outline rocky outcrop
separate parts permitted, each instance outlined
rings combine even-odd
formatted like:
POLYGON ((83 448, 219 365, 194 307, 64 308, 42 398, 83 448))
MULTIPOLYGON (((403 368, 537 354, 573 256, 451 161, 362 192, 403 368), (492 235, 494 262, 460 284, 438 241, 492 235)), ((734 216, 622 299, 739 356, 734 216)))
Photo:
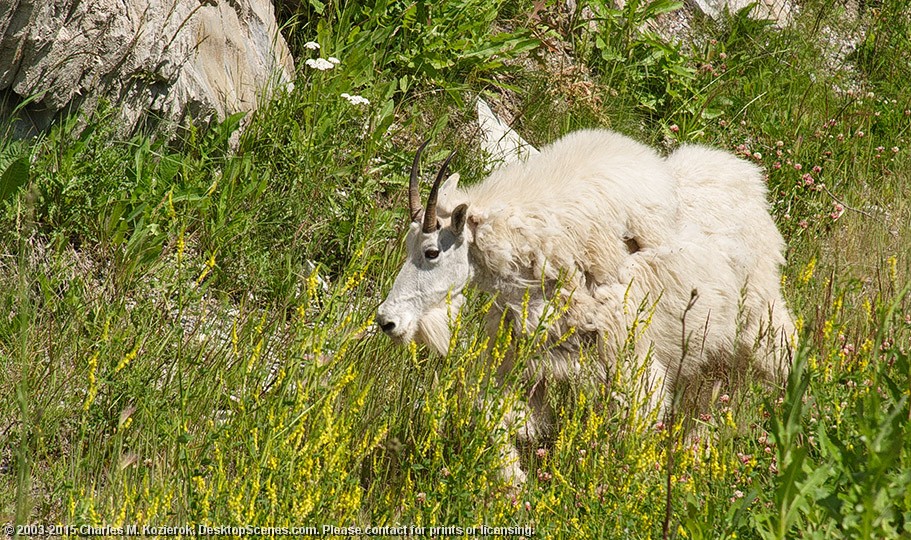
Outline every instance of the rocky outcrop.
MULTIPOLYGON (((750 18, 769 21, 780 28, 784 28, 792 21, 796 7, 793 0, 684 0, 682 8, 669 12, 663 13, 645 22, 644 28, 653 31, 663 38, 670 41, 689 34, 694 16, 698 13, 715 20, 720 19, 726 13, 734 14, 747 7, 751 8, 748 14, 750 18)), ((616 7, 621 8, 626 5, 626 0, 613 0, 616 7)))
POLYGON ((735 13, 749 6, 754 6, 749 15, 754 18, 770 20, 782 27, 787 25, 792 17, 793 6, 790 0, 693 0, 693 2, 703 13, 712 18, 717 18, 725 11, 735 13))
POLYGON ((204 121, 255 108, 264 91, 276 83, 291 83, 295 69, 288 47, 278 31, 271 0, 1 0, 0 5, 0 117, 18 116, 17 131, 21 135, 46 129, 55 118, 79 108, 88 113, 107 100, 121 111, 124 126, 131 131, 171 126, 185 120, 204 121))

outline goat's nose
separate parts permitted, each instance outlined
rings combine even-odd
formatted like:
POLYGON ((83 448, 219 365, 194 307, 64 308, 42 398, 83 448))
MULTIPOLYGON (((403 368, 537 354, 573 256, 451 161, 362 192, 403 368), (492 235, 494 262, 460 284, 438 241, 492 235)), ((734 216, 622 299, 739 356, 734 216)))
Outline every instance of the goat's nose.
POLYGON ((396 327, 396 323, 385 316, 378 313, 376 319, 378 324, 383 331, 388 334, 393 331, 396 327))

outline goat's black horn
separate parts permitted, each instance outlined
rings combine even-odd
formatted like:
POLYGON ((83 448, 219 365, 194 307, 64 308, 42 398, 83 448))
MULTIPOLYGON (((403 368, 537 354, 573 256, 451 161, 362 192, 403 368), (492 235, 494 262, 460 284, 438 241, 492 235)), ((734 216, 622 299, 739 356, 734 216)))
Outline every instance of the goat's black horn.
POLYGON ((429 233, 435 231, 438 227, 436 213, 436 209, 439 187, 446 174, 447 167, 457 151, 452 151, 443 163, 433 184, 429 195, 423 221, 422 232, 429 233))

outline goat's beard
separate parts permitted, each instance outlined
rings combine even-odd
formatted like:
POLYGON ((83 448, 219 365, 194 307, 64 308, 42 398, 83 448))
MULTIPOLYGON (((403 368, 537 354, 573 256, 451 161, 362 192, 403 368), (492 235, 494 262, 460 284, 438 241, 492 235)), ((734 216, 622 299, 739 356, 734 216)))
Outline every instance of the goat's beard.
POLYGON ((415 340, 428 346, 441 355, 448 354, 451 338, 451 323, 457 315, 464 301, 464 296, 460 293, 452 296, 450 301, 441 304, 429 310, 423 314, 418 324, 415 340))

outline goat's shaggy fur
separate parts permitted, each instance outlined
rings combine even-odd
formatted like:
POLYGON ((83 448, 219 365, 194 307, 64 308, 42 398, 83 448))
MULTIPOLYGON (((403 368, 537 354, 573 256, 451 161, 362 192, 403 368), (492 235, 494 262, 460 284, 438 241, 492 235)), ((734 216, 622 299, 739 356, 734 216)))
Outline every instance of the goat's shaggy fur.
MULTIPOLYGON (((652 346, 658 373, 675 372, 683 355, 681 320, 694 288, 700 295, 687 317, 692 328, 705 328, 705 343, 692 343, 682 366, 684 375, 696 372, 705 357, 734 352, 741 346, 753 351, 759 343, 760 368, 777 378, 788 368, 774 353, 781 337, 793 334, 793 323, 780 292, 780 268, 784 243, 769 214, 763 175, 755 166, 724 152, 699 146, 684 146, 665 159, 650 148, 617 133, 588 129, 568 135, 526 161, 503 167, 478 185, 459 190, 445 199, 448 207, 467 202, 476 226, 469 254, 479 272, 475 279, 480 288, 496 293, 503 308, 519 314, 526 290, 532 291, 531 306, 543 307, 540 282, 556 284, 563 273, 563 294, 571 294, 568 313, 552 331, 555 337, 575 326, 579 340, 589 332, 603 338, 610 352, 625 338, 636 308, 644 299, 658 300, 652 321, 639 341, 644 350, 652 346)), ((556 373, 567 373, 566 367, 555 366, 556 373)), ((534 310, 527 324, 537 324, 534 310)))
MULTIPOLYGON (((757 167, 728 153, 694 145, 685 145, 666 158, 628 137, 602 129, 571 133, 525 161, 504 166, 477 185, 461 188, 452 177, 441 190, 438 213, 444 225, 460 205, 467 204, 466 240, 472 281, 497 297, 488 325, 494 332, 502 316, 518 327, 535 328, 553 297, 566 301, 567 312, 548 328, 549 338, 560 345, 527 367, 531 416, 525 429, 530 435, 539 432, 548 417, 537 392, 548 382, 580 374, 580 349, 595 346, 601 359, 594 378, 603 380, 608 373, 630 369, 619 362, 631 328, 639 329, 632 356, 646 363, 639 395, 651 409, 667 409, 675 386, 720 363, 730 365, 737 357, 752 356, 759 371, 772 380, 782 380, 788 373, 787 353, 795 326, 779 289, 784 243, 769 213, 763 176, 757 167)), ((440 304, 424 312, 416 337, 445 352, 449 339, 447 306, 440 304)), ((461 301, 461 283, 452 292, 458 307, 461 301)))

